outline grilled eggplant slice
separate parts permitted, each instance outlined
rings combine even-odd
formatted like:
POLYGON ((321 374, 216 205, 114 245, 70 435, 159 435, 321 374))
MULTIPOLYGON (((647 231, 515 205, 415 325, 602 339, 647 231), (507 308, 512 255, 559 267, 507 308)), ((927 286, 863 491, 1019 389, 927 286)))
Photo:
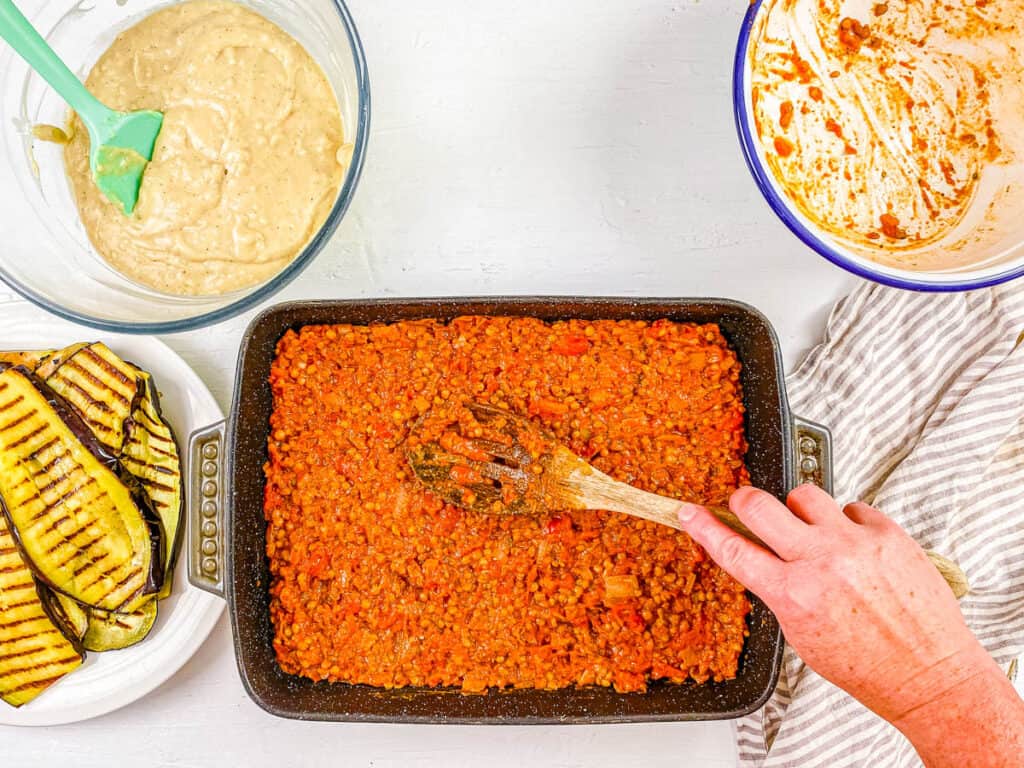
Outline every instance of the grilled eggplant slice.
POLYGON ((0 351, 0 363, 5 363, 12 366, 16 366, 20 365, 34 371, 48 358, 55 354, 58 350, 30 350, 28 351, 0 351))
POLYGON ((97 609, 90 609, 88 627, 83 640, 83 644, 86 650, 100 652, 120 649, 136 644, 145 638, 152 628, 156 619, 158 610, 157 600, 152 598, 134 611, 129 613, 108 612, 97 609))
POLYGON ((120 455, 126 436, 126 425, 130 418, 138 391, 136 369, 119 358, 104 344, 97 342, 70 346, 46 358, 36 370, 37 375, 52 389, 74 408, 100 443, 115 457, 120 455))
POLYGON ((183 500, 180 454, 173 432, 160 411, 158 394, 150 374, 121 359, 101 342, 75 344, 58 351, 48 350, 0 353, 0 362, 27 364, 79 414, 100 443, 117 458, 123 470, 133 478, 160 520, 163 533, 164 582, 158 597, 162 599, 170 594, 177 551, 180 547, 183 500))
POLYGON ((164 536, 164 548, 163 557, 165 565, 164 582, 158 598, 162 599, 170 594, 176 554, 179 548, 182 531, 181 521, 183 504, 182 480, 180 456, 173 432, 160 413, 159 402, 151 376, 147 373, 136 368, 139 385, 139 395, 130 420, 121 458, 122 467, 137 479, 162 524, 164 536))
POLYGON ((23 561, 4 517, 0 514, 0 698, 12 706, 18 707, 33 699, 55 682, 81 665, 85 656, 74 643, 66 638, 50 618, 45 610, 30 569, 23 561))
POLYGON ((0 369, 0 500, 13 535, 26 562, 44 583, 85 605, 111 610, 133 611, 162 586, 163 566, 154 557, 153 528, 127 486, 119 479, 117 461, 103 450, 76 412, 25 368, 0 369))
POLYGON ((70 598, 52 590, 44 584, 37 581, 37 591, 45 611, 53 622, 69 640, 80 645, 88 627, 89 617, 86 609, 70 598))
POLYGON ((136 644, 146 637, 154 624, 157 614, 157 601, 153 596, 137 609, 129 613, 120 613, 82 606, 67 596, 53 591, 46 586, 37 582, 37 590, 44 609, 51 620, 71 642, 87 651, 104 651, 115 650, 136 644))

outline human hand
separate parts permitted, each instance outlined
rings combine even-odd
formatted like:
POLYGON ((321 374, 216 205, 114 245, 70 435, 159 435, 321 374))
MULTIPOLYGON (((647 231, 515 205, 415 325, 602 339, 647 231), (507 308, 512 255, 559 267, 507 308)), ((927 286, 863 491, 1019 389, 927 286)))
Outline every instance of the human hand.
POLYGON ((768 551, 733 532, 698 505, 682 505, 679 515, 682 525, 718 564, 758 595, 776 614, 788 641, 804 661, 825 678, 842 687, 875 712, 894 723, 950 694, 967 680, 999 670, 968 629, 953 594, 920 547, 897 525, 882 513, 860 502, 841 509, 827 493, 807 484, 792 491, 785 506, 763 491, 743 487, 730 498, 730 509, 775 552, 768 551))

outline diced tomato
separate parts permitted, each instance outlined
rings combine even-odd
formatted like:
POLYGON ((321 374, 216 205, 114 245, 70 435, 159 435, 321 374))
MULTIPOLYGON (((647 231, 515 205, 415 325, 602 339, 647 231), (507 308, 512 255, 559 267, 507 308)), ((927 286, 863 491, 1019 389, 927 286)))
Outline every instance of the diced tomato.
POLYGON ((545 535, 560 536, 567 533, 571 533, 573 529, 572 519, 568 514, 553 516, 545 526, 544 531, 545 535))
POLYGON ((444 505, 439 512, 436 518, 436 522, 434 527, 434 531, 443 536, 447 536, 453 532, 463 515, 462 511, 456 507, 448 505, 444 505))
POLYGON ((319 578, 323 576, 330 562, 329 554, 322 547, 317 547, 309 552, 306 558, 298 564, 298 568, 301 573, 305 573, 315 578, 319 578))
POLYGON ((627 601, 611 606, 610 611, 623 622, 626 626, 635 631, 642 631, 646 625, 642 617, 637 611, 632 602, 627 601))
POLYGON ((568 404, 548 398, 538 398, 531 401, 528 408, 530 415, 538 415, 542 417, 561 416, 566 414, 569 410, 568 404))
POLYGON ((590 344, 584 335, 579 333, 570 333, 563 336, 552 344, 551 351, 556 354, 566 356, 580 356, 584 354, 589 350, 590 344))
POLYGON ((339 454, 334 460, 334 467, 338 474, 349 480, 357 479, 359 475, 359 464, 353 461, 343 454, 339 454))

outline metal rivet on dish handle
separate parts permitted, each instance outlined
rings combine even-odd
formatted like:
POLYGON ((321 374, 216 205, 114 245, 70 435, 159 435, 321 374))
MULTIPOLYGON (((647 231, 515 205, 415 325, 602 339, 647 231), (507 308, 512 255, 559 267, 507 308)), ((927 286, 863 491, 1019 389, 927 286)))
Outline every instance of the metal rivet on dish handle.
MULTIPOLYGON (((793 422, 797 456, 797 484, 813 483, 830 493, 833 493, 832 440, 829 430, 815 423, 796 417, 793 422)), ((957 598, 962 598, 971 590, 965 573, 955 562, 935 552, 927 551, 927 556, 946 581, 957 598)))
POLYGON ((225 441, 225 421, 193 432, 189 439, 187 475, 189 481, 186 490, 188 525, 188 580, 195 586, 219 596, 224 597, 224 530, 225 484, 224 461, 226 448, 225 441))
POLYGON ((794 430, 797 454, 797 484, 813 483, 831 494, 833 490, 832 441, 831 434, 827 428, 795 416, 794 421, 794 430))

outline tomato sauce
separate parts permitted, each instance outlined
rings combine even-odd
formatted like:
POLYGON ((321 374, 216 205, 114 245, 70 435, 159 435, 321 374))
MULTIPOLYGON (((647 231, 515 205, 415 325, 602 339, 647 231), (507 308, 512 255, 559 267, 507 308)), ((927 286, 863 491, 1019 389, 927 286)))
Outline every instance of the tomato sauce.
POLYGON ((527 318, 461 317, 449 323, 428 320, 369 326, 312 326, 288 332, 279 343, 270 378, 274 400, 269 436, 265 508, 275 653, 284 672, 312 678, 384 687, 451 686, 470 692, 506 687, 552 689, 574 685, 612 686, 620 692, 643 691, 650 680, 722 680, 736 676, 750 604, 743 587, 714 565, 688 536, 650 522, 603 511, 554 511, 538 516, 480 514, 446 504, 417 483, 406 462, 403 444, 422 413, 456 399, 489 402, 535 420, 573 451, 613 477, 650 491, 692 501, 723 504, 735 488, 750 481, 743 460, 746 448, 739 362, 716 326, 640 321, 572 321, 549 323, 527 318))

